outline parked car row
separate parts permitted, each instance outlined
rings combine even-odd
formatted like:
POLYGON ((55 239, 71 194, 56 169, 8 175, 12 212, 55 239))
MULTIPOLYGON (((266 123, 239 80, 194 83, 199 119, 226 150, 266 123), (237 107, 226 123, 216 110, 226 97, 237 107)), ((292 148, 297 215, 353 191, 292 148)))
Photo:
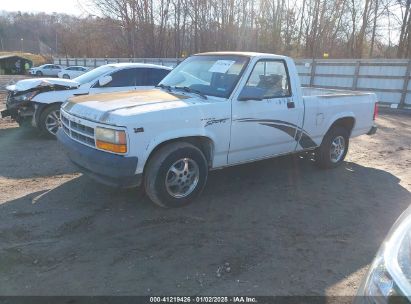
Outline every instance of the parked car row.
POLYGON ((76 66, 64 67, 60 65, 50 64, 45 64, 37 67, 33 67, 28 70, 29 75, 32 75, 40 77, 47 76, 56 76, 60 78, 71 79, 75 78, 85 73, 90 70, 90 68, 82 66, 76 66))
POLYGON ((189 203, 200 194, 205 185, 210 170, 290 153, 315 151, 317 162, 322 168, 334 168, 342 163, 348 151, 349 138, 365 134, 375 134, 376 94, 313 88, 301 88, 297 71, 293 60, 287 57, 269 54, 234 52, 200 54, 188 58, 172 71, 168 67, 146 64, 128 63, 110 64, 99 67, 73 79, 38 78, 22 80, 14 85, 8 86, 7 109, 1 112, 2 117, 10 116, 22 125, 30 122, 45 135, 58 138, 63 144, 71 160, 92 177, 103 183, 123 187, 143 186, 151 201, 163 207, 179 207, 189 203))
POLYGON ((33 67, 28 70, 28 73, 31 75, 42 77, 43 76, 57 76, 59 72, 63 71, 63 67, 59 65, 49 64, 45 64, 37 67, 33 67))

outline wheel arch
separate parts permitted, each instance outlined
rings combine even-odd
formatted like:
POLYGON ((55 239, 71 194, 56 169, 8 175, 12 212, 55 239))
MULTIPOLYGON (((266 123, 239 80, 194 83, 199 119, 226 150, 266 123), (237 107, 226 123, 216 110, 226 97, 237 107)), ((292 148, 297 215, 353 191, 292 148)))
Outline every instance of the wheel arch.
POLYGON ((330 120, 329 127, 328 125, 327 131, 325 134, 329 132, 333 127, 337 126, 341 126, 345 128, 350 134, 351 136, 351 133, 354 128, 356 123, 356 119, 354 114, 349 112, 347 113, 342 113, 339 115, 330 120))
POLYGON ((355 125, 355 123, 356 121, 354 116, 344 116, 346 117, 342 117, 335 120, 328 129, 328 131, 334 127, 336 126, 340 126, 344 127, 351 135, 351 133, 355 125))
POLYGON ((193 136, 186 136, 175 138, 165 140, 159 143, 149 152, 145 162, 144 167, 143 173, 145 172, 147 165, 152 157, 158 150, 167 145, 172 143, 179 142, 185 142, 191 144, 201 150, 205 157, 207 161, 209 169, 212 165, 213 158, 214 152, 214 141, 209 137, 202 135, 197 135, 193 136))
POLYGON ((321 145, 328 133, 336 126, 341 126, 345 128, 349 133, 351 137, 351 133, 355 126, 356 120, 354 115, 352 114, 347 114, 345 115, 341 115, 331 120, 331 122, 326 130, 327 130, 324 134, 322 139, 321 141, 321 145))
POLYGON ((36 101, 36 106, 37 106, 34 113, 34 120, 36 124, 37 127, 39 123, 39 120, 41 116, 45 109, 46 109, 51 106, 58 105, 60 105, 64 102, 60 102, 42 103, 37 103, 36 101))

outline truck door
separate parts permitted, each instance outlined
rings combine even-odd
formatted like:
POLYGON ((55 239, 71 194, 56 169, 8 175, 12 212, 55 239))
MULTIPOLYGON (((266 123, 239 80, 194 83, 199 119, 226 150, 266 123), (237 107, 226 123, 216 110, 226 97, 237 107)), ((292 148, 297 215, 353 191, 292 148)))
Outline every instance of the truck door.
POLYGON ((239 94, 232 102, 232 124, 230 148, 228 158, 228 163, 233 164, 287 153, 295 151, 300 129, 303 122, 304 107, 300 98, 293 98, 292 88, 286 62, 282 60, 264 59, 256 62, 245 84, 239 94))

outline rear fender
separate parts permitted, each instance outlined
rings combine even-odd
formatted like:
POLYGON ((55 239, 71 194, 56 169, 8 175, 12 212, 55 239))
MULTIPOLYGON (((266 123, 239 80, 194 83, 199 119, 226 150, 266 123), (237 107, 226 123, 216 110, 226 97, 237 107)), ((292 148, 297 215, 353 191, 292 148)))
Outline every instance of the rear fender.
POLYGON ((346 112, 341 112, 336 114, 330 118, 327 122, 324 135, 328 132, 334 123, 338 120, 344 118, 353 118, 354 120, 354 124, 352 130, 355 128, 356 119, 355 114, 351 111, 344 111, 346 112))

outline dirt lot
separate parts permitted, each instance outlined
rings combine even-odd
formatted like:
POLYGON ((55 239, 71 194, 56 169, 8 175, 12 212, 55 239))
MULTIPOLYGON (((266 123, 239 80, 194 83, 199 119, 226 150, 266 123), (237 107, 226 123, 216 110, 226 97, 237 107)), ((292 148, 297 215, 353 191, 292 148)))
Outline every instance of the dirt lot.
POLYGON ((315 168, 309 159, 296 157, 284 157, 214 172, 210 175, 208 184, 201 198, 194 204, 183 209, 165 210, 157 208, 136 190, 121 191, 104 187, 79 174, 63 154, 57 142, 39 137, 35 131, 19 129, 15 123, 0 119, 0 295, 148 295, 152 294, 205 295, 354 295, 362 276, 391 225, 411 201, 411 116, 395 114, 382 114, 378 121, 380 129, 374 137, 363 136, 352 141, 346 164, 335 170, 321 171, 315 168))

